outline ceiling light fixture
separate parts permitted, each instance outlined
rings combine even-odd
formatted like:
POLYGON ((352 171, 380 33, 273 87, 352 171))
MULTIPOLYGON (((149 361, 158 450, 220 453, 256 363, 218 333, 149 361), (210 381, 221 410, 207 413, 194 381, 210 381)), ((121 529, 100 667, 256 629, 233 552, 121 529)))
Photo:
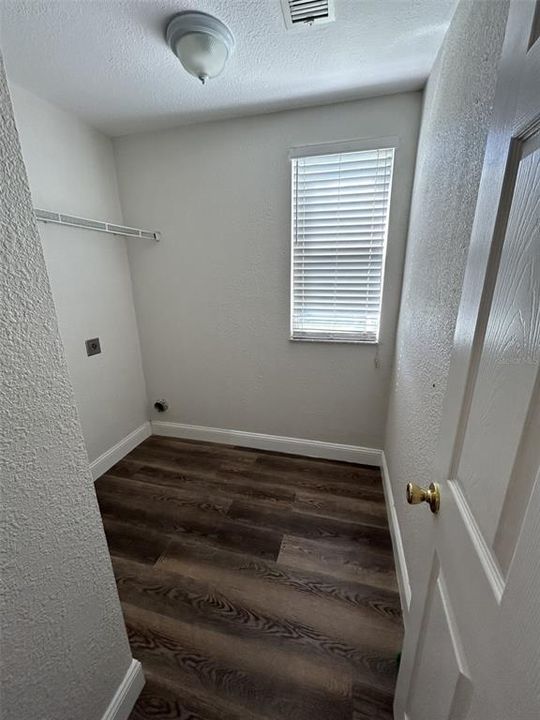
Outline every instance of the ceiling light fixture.
POLYGON ((226 25, 213 16, 200 12, 183 12, 174 16, 169 22, 166 29, 166 41, 187 72, 196 77, 204 84, 221 73, 234 49, 235 44, 233 35, 226 25))

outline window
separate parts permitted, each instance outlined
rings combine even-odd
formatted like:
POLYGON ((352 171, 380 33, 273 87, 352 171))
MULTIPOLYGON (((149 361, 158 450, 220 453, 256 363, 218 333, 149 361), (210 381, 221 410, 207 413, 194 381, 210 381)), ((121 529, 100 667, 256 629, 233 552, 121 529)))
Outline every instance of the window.
POLYGON ((291 280, 291 339, 375 343, 379 336, 383 274, 394 156, 394 148, 378 149, 297 157, 292 158, 292 257, 291 280))

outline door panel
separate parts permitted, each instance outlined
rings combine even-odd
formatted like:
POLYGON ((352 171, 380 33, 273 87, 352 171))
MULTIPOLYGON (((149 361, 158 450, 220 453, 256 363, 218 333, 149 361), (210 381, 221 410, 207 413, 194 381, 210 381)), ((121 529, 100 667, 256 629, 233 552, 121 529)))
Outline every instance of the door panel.
POLYGON ((458 476, 473 512, 488 543, 492 544, 513 468, 538 371, 538 348, 540 344, 540 256, 538 244, 540 233, 540 152, 539 146, 540 134, 523 144, 505 237, 470 410, 458 471, 458 476))
POLYGON ((515 461, 538 373, 540 338, 540 255, 538 241, 540 237, 540 138, 538 134, 523 144, 500 262, 485 335, 457 474, 474 515, 487 542, 492 545, 515 461))
POLYGON ((518 456, 509 485, 494 543, 494 550, 502 572, 506 576, 522 527, 522 521, 525 516, 540 463, 540 372, 537 372, 536 386, 533 393, 528 416, 518 452, 518 456))
POLYGON ((508 574, 505 591, 482 664, 475 680, 475 692, 468 720, 537 720, 540 716, 540 656, 539 647, 540 631, 540 565, 538 561, 540 534, 540 474, 537 473, 528 498, 528 506, 508 574))
POLYGON ((471 683, 463 651, 459 630, 456 624, 445 582, 437 555, 435 555, 431 574, 430 591, 425 604, 422 626, 422 633, 417 646, 417 657, 415 661, 415 674, 411 684, 407 705, 406 716, 411 719, 419 717, 441 720, 461 720, 466 717, 471 698, 471 683))

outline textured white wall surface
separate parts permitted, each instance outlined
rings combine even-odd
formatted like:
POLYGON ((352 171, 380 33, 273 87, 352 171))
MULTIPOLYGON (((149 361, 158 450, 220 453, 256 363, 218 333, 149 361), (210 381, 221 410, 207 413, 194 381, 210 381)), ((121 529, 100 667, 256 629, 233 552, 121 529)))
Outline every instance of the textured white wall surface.
POLYGON ((128 246, 149 400, 165 396, 170 402, 170 411, 159 419, 178 422, 374 447, 382 447, 417 137, 421 108, 421 93, 410 93, 345 104, 218 122, 120 138, 115 143, 120 192, 126 222, 159 228, 164 235, 159 245, 135 241, 128 246), (380 346, 291 342, 289 338, 290 168, 288 149, 298 145, 383 136, 399 137, 394 176, 380 346))
POLYGON ((82 117, 93 126, 113 135, 172 127, 187 123, 327 103, 421 88, 426 81, 452 15, 455 0, 337 0, 335 23, 286 29, 279 0, 109 0, 93 1, 10 0, 0 3, 1 31, 7 66, 18 83, 82 117), (236 39, 236 48, 224 72, 205 88, 184 70, 164 40, 164 29, 170 16, 187 9, 208 12, 228 24, 236 39))
MULTIPOLYGON (((147 420, 146 396, 125 239, 80 229, 40 223, 39 228, 61 332, 89 457, 91 462, 147 420), (84 340, 96 336, 101 338, 102 354, 87 358, 84 340)), ((122 222, 111 141, 76 118, 12 84, 11 89, 17 125, 35 207, 102 220, 122 222)))
POLYGON ((2 312, 0 316, 2 383, 0 387, 1 567, 2 592, 1 629, 0 715, 5 720, 99 720, 130 665, 131 657, 105 540, 58 328, 40 241, 33 218, 29 190, 14 123, 5 76, 0 63, 0 210, 2 233, 0 248, 0 288, 2 312))
POLYGON ((428 569, 430 515, 405 505, 405 484, 410 480, 426 486, 433 480, 433 467, 466 258, 474 214, 496 78, 496 67, 501 48, 507 12, 507 2, 476 2, 464 0, 459 6, 427 86, 417 160, 396 351, 396 356, 386 431, 385 449, 411 581, 418 581, 428 569))

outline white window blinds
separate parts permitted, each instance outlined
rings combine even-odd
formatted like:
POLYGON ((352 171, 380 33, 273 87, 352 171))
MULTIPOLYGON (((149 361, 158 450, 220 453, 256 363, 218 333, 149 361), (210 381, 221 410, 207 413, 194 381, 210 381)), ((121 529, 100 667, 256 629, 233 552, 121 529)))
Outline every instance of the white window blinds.
POLYGON ((295 339, 363 342, 378 342, 383 273, 394 155, 394 148, 379 149, 294 158, 292 162, 292 246, 291 337, 295 339))

